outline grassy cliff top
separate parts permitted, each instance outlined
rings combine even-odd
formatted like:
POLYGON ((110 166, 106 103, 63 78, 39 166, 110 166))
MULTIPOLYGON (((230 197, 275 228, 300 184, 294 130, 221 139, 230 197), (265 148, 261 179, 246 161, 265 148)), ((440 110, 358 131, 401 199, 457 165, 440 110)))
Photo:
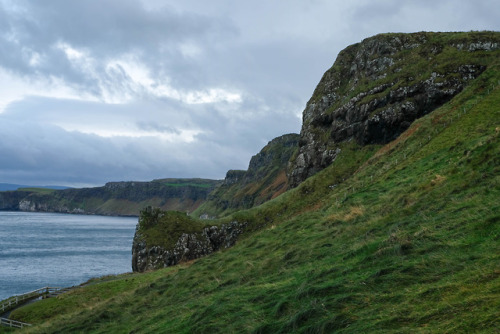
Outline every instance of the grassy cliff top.
MULTIPOLYGON (((500 49, 500 32, 484 31, 482 32, 422 32, 409 34, 397 33, 380 34, 366 39, 359 43, 351 45, 340 52, 334 64, 324 75, 314 92, 309 103, 316 103, 324 96, 330 94, 333 88, 338 97, 335 102, 328 108, 327 112, 331 112, 362 92, 368 92, 377 86, 390 85, 392 90, 411 85, 425 80, 435 73, 442 76, 443 81, 451 76, 460 76, 455 70, 464 65, 488 65, 491 61, 491 57, 496 58, 498 54, 493 54, 489 51, 500 49)), ((372 99, 380 96, 366 96, 364 103, 368 103, 372 99)))
POLYGON ((163 211, 157 208, 148 207, 140 211, 139 224, 137 232, 141 235, 148 245, 160 246, 165 249, 171 249, 183 233, 194 233, 199 232, 206 226, 201 222, 194 219, 183 212, 173 211, 163 211))

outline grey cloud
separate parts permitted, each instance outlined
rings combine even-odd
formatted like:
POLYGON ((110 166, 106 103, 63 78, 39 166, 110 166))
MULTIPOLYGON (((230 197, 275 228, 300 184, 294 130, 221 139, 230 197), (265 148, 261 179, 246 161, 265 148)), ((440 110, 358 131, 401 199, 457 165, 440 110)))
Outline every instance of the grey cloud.
POLYGON ((394 31, 500 29, 498 6, 492 0, 464 1, 401 1, 389 0, 374 2, 365 0, 308 2, 293 0, 284 3, 276 1, 235 2, 230 0, 198 1, 155 0, 19 1, 0 1, 0 68, 26 81, 39 81, 55 87, 54 81, 70 88, 81 98, 94 97, 93 102, 46 97, 41 90, 37 96, 25 96, 0 113, 0 182, 49 184, 100 184, 113 180, 147 180, 164 177, 203 177, 222 178, 228 169, 246 169, 251 156, 256 153, 271 139, 282 134, 300 131, 300 114, 322 75, 333 63, 338 52, 348 45, 380 32, 394 31), (191 105, 181 98, 150 92, 163 85, 181 94, 208 91, 213 88, 223 89, 241 96, 237 102, 219 101, 191 105), (108 64, 125 57, 150 72, 150 89, 134 82, 122 63, 108 64), (58 43, 65 43, 89 57, 89 64, 70 61, 58 43), (92 134, 104 129, 111 131, 141 131, 152 135, 135 138, 124 136, 105 137, 92 134), (197 133, 191 142, 168 141, 170 137, 180 136, 187 130, 197 133), (105 95, 124 97, 119 103, 106 102, 105 95), (70 130, 76 124, 87 129, 87 133, 70 130), (167 140, 155 138, 160 132, 167 140))
POLYGON ((360 38, 368 37, 377 33, 394 32, 441 31, 495 30, 499 30, 498 16, 500 12, 498 5, 491 0, 470 1, 466 0, 444 0, 438 1, 432 0, 412 1, 384 0, 375 2, 367 2, 360 6, 356 6, 350 14, 349 20, 356 23, 356 27, 352 30, 362 34, 360 38))
MULTIPOLYGON (((16 71, 23 75, 54 75, 81 89, 85 89, 96 95, 103 94, 95 85, 95 79, 86 68, 76 68, 68 60, 62 50, 56 47, 60 43, 66 43, 79 50, 87 52, 96 61, 95 68, 107 86, 114 87, 120 80, 120 73, 106 76, 105 66, 106 62, 122 55, 132 54, 159 76, 172 76, 177 85, 193 85, 196 71, 195 65, 181 54, 179 44, 193 40, 207 47, 211 46, 211 40, 221 40, 236 29, 225 19, 204 17, 203 15, 176 11, 168 7, 153 11, 146 10, 139 1, 86 1, 70 2, 61 0, 48 3, 25 1, 19 1, 17 6, 23 6, 24 10, 20 12, 10 12, 4 24, 8 26, 1 39, 2 48, 0 58, 0 65, 16 71), (30 54, 36 54, 40 56, 40 63, 36 66, 30 65, 30 54), (185 77, 190 78, 186 84, 185 77)), ((2 15, 7 16, 3 8, 2 15)))
POLYGON ((114 53, 126 52, 146 46, 153 50, 172 42, 178 42, 190 37, 195 37, 225 30, 229 28, 210 18, 196 14, 175 12, 172 8, 165 7, 159 10, 151 11, 146 10, 140 1, 126 0, 95 0, 72 2, 61 0, 56 0, 46 3, 27 1, 18 1, 25 9, 28 15, 23 12, 13 16, 12 24, 27 43, 41 49, 59 40, 71 42, 75 46, 85 48, 97 48, 99 55, 108 55, 114 53))
POLYGON ((179 134, 181 134, 179 130, 175 128, 170 126, 164 125, 151 121, 140 121, 136 123, 138 128, 142 130, 149 131, 154 131, 162 133, 179 134))
MULTIPOLYGON (((233 119, 232 113, 243 112, 238 109, 227 111, 217 105, 201 105, 188 111, 174 101, 172 105, 153 103, 143 105, 141 110, 129 105, 104 106, 98 103, 77 102, 42 98, 32 98, 12 105, 7 112, 0 114, 0 132, 2 136, 0 155, 8 162, 0 165, 0 179, 19 177, 18 183, 23 180, 34 182, 38 179, 57 184, 99 184, 116 179, 147 180, 164 177, 199 177, 222 178, 228 169, 246 169, 250 157, 258 152, 269 140, 286 132, 296 131, 300 121, 293 115, 269 113, 265 115, 246 110, 242 120, 233 119), (116 137, 107 138, 72 131, 68 132, 51 124, 58 120, 69 122, 85 122, 86 118, 84 114, 93 122, 101 123, 111 127, 114 122, 128 122, 142 130, 179 134, 178 126, 203 130, 191 143, 162 141, 151 137, 138 138, 116 137), (36 113, 31 112, 43 105, 46 109, 36 113)), ((243 106, 247 110, 257 110, 263 108, 257 101, 243 106)))
MULTIPOLYGON (((215 178, 219 176, 220 163, 209 157, 197 148, 185 144, 169 146, 150 139, 111 138, 102 138, 98 136, 64 131, 55 127, 26 123, 1 122, 0 130, 3 134, 3 142, 11 145, 0 145, 0 154, 2 158, 2 165, 0 169, 0 179, 6 178, 18 182, 24 180, 37 183, 43 180, 60 184, 100 184, 110 180, 144 180, 169 176, 176 177, 183 177, 202 176, 215 178), (190 152, 189 156, 182 152, 183 149, 190 152), (205 166, 203 172, 199 170, 199 166, 205 166), (23 136, 16 136, 17 132, 23 136), (11 131, 7 131, 7 125, 11 131)), ((217 154, 217 149, 211 151, 217 154)))

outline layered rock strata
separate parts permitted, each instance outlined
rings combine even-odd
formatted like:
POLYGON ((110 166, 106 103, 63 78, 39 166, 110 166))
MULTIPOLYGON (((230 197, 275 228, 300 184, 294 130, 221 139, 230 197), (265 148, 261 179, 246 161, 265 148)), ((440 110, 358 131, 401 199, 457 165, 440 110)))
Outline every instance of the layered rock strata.
POLYGON ((384 144, 394 139, 407 129, 414 120, 430 112, 448 101, 460 92, 469 81, 479 76, 487 68, 479 61, 471 60, 471 57, 460 57, 460 53, 485 53, 500 49, 500 41, 490 40, 492 34, 478 33, 468 35, 448 33, 416 33, 414 34, 383 34, 366 39, 360 43, 348 47, 339 54, 333 66, 324 75, 303 111, 303 122, 298 154, 290 163, 288 175, 290 187, 295 187, 307 178, 331 164, 341 151, 340 143, 354 141, 360 145, 375 144, 384 144))

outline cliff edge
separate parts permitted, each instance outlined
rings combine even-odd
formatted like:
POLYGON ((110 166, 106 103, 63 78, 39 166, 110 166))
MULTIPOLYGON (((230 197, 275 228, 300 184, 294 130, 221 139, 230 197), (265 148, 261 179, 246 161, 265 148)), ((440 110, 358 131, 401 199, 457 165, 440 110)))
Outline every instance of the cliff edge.
POLYGON ((286 134, 273 139, 257 154, 252 157, 247 170, 229 170, 223 182, 216 187, 213 192, 209 194, 207 199, 194 213, 194 215, 210 218, 219 216, 223 216, 238 210, 250 208, 259 205, 284 193, 288 188, 288 180, 286 172, 289 161, 296 152, 298 148, 299 138, 299 134, 286 134))
POLYGON ((342 150, 342 143, 354 141, 361 146, 369 144, 384 144, 393 140, 406 130, 415 119, 427 114, 447 102, 463 90, 468 83, 479 76, 486 68, 494 55, 492 51, 500 49, 499 34, 488 32, 454 33, 441 33, 421 32, 409 34, 383 34, 368 38, 341 51, 333 65, 323 76, 303 112, 303 119, 298 153, 290 163, 288 175, 290 187, 295 187, 307 178, 331 164, 342 150))

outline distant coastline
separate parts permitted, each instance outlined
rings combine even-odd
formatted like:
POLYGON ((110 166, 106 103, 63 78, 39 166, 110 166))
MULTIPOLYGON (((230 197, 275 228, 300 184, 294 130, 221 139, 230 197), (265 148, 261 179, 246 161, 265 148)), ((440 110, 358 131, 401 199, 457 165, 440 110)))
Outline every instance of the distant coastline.
POLYGON ((0 183, 0 191, 13 191, 25 189, 47 189, 58 190, 69 189, 73 187, 63 186, 50 185, 44 186, 22 185, 20 184, 2 183, 0 183))
POLYGON ((122 182, 108 182, 103 187, 83 188, 70 188, 58 189, 47 187, 33 187, 9 184, 2 184, 4 189, 9 188, 0 192, 0 211, 39 212, 47 212, 91 215, 137 217, 143 208, 149 206, 159 207, 165 210, 174 210, 189 213, 195 210, 207 199, 208 195, 221 181, 204 179, 160 179, 147 182, 126 181, 122 182))

